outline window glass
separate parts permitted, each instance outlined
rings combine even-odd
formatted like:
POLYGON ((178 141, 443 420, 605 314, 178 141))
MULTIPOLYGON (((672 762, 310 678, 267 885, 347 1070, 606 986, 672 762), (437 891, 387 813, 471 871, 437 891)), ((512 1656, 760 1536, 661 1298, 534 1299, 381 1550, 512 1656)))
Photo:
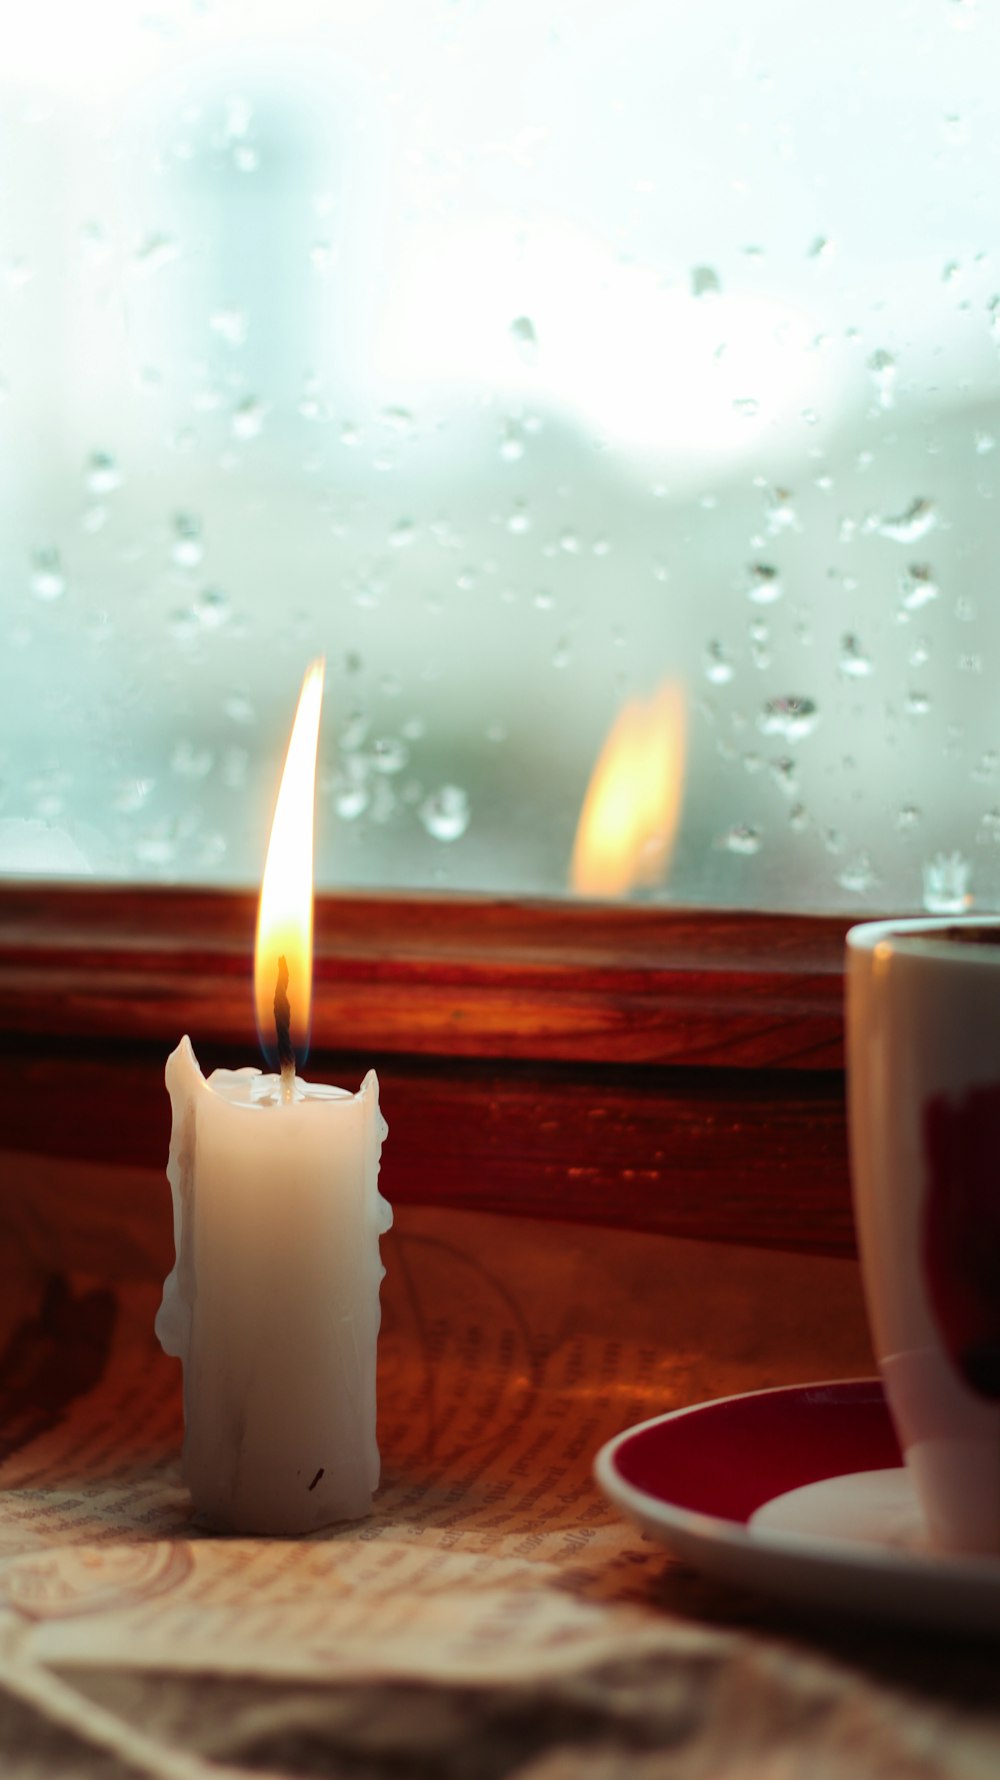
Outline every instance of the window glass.
POLYGON ((3 460, 0 870, 130 879, 254 883, 299 680, 313 655, 328 657, 316 848, 319 883, 608 894, 761 908, 988 907, 1000 896, 1000 743, 995 526, 1000 485, 1000 256, 994 227, 1000 152, 1000 12, 971 0, 842 0, 834 15, 785 0, 479 0, 479 4, 357 0, 40 0, 7 22, 0 90, 0 451, 3 460))

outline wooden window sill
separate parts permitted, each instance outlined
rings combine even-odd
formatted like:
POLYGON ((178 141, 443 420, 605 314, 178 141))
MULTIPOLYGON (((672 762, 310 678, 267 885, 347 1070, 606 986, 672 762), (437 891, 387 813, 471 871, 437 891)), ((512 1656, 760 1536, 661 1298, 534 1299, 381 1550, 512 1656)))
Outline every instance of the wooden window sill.
MULTIPOLYGON (((318 897, 311 1075, 352 1084, 369 1064, 377 1067, 393 1139, 386 1152, 387 1191, 398 1202, 454 1204, 833 1253, 852 1251, 844 1128, 841 1012, 844 920, 413 894, 318 897)), ((17 884, 0 887, 0 1149, 163 1166, 170 1120, 161 1074, 166 1051, 188 1030, 204 1068, 257 1061, 250 983, 256 899, 244 893, 17 884)))

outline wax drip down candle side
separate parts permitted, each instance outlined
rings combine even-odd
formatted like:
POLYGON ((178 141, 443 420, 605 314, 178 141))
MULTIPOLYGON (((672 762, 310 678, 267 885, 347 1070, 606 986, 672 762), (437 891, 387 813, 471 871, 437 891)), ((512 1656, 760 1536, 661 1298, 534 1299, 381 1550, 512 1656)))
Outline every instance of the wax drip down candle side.
POLYGON ((312 930, 312 820, 323 672, 321 661, 307 671, 282 776, 261 892, 255 964, 255 995, 261 1044, 279 1072, 216 1069, 206 1081, 185 1035, 165 1067, 173 1119, 167 1174, 172 1194, 176 1260, 165 1286, 155 1328, 162 1347, 182 1361, 185 1423, 183 1474, 200 1521, 216 1530, 255 1535, 295 1535, 368 1514, 380 1474, 376 1431, 376 1362, 382 1276, 379 1239, 392 1225, 391 1209, 377 1189, 381 1151, 387 1128, 379 1108, 377 1077, 369 1070, 357 1093, 304 1080, 299 1071, 308 1047, 312 930))

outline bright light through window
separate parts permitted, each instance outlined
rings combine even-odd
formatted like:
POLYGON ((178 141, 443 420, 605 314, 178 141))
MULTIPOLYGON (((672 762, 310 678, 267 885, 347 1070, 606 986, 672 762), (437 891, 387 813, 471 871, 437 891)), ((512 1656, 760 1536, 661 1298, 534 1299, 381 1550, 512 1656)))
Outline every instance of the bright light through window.
POLYGON ((963 909, 1000 903, 1000 605, 993 595, 994 518, 1000 493, 1000 256, 994 239, 1000 15, 976 0, 844 0, 834 21, 785 0, 638 1, 486 0, 477 7, 319 0, 40 1, 7 24, 0 82, 0 450, 3 462, 0 871, 152 881, 257 882, 288 710, 308 660, 328 657, 316 854, 319 883, 568 893, 579 816, 607 737, 670 685, 684 741, 666 751, 684 776, 647 809, 656 772, 636 766, 636 812, 614 805, 641 858, 586 878, 647 899, 770 907, 963 909))

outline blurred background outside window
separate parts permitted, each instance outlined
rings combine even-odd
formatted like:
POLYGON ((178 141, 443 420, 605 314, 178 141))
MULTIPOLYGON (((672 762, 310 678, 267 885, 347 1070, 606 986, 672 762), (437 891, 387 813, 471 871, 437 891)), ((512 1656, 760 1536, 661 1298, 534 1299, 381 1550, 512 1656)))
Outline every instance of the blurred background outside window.
POLYGON ((999 11, 975 0, 842 0, 834 12, 781 0, 257 0, 41 0, 6 20, 0 85, 1 705, 0 872, 248 885, 258 881, 278 770, 304 665, 328 656, 316 852, 319 884, 621 895, 689 904, 828 910, 1000 907, 1000 607, 996 535, 1000 481, 999 11))

